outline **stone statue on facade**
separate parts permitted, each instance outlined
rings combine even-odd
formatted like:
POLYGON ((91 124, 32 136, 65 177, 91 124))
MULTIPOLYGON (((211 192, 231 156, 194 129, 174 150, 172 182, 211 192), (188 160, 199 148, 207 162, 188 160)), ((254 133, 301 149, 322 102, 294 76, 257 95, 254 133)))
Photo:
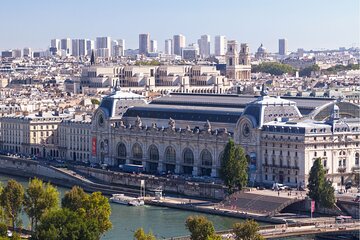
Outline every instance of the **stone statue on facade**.
POLYGON ((119 122, 119 127, 120 127, 124 128, 125 126, 123 121, 122 118, 119 122))
POLYGON ((140 117, 138 115, 135 121, 135 126, 139 128, 143 127, 142 126, 142 121, 140 117))
POLYGON ((204 125, 204 130, 209 133, 210 133, 212 129, 211 130, 211 125, 209 121, 208 119, 204 125))
POLYGON ((186 131, 191 132, 192 132, 190 125, 187 125, 186 127, 186 131))
POLYGON ((176 126, 175 121, 175 120, 171 118, 170 117, 168 124, 169 124, 169 128, 173 130, 175 130, 175 124, 176 126))

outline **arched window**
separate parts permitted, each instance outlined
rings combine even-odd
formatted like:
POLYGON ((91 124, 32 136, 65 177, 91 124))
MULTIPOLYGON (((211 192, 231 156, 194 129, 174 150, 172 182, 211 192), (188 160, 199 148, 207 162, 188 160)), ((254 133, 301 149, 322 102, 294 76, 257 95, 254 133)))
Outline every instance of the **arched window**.
POLYGON ((133 158, 138 159, 142 159, 143 154, 142 149, 139 143, 135 143, 132 148, 132 154, 133 158))
POLYGON ((151 145, 149 148, 149 156, 150 160, 154 161, 158 161, 159 159, 159 153, 158 149, 155 145, 151 145))
POLYGON ((192 150, 188 148, 187 147, 184 151, 183 156, 183 160, 184 164, 186 164, 193 165, 194 163, 194 156, 192 150))
POLYGON ((224 151, 220 152, 218 159, 218 164, 221 165, 223 156, 224 155, 224 151))
POLYGON ((176 161, 176 152, 174 148, 170 146, 168 146, 165 151, 165 161, 167 162, 171 162, 175 163, 176 161))
POLYGON ((355 165, 359 165, 360 157, 360 155, 357 151, 357 153, 355 153, 355 165))
POLYGON ((204 149, 201 153, 201 162, 203 166, 212 166, 212 156, 210 152, 206 149, 204 149))
POLYGON ((117 151, 117 156, 120 158, 126 158, 126 148, 125 144, 121 142, 121 143, 118 144, 117 151))

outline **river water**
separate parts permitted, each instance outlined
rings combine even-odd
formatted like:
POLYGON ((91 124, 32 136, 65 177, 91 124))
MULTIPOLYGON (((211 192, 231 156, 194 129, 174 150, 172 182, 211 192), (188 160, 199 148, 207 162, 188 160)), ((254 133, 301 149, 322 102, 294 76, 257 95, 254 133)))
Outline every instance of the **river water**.
MULTIPOLYGON (((136 229, 140 227, 144 228, 145 232, 151 230, 158 239, 162 239, 177 236, 189 235, 189 233, 185 227, 185 221, 188 216, 193 215, 203 215, 213 222, 216 230, 220 230, 229 229, 236 222, 243 221, 239 219, 206 214, 200 214, 195 212, 179 210, 169 208, 149 206, 133 207, 111 203, 111 207, 112 213, 110 218, 114 227, 101 238, 104 240, 129 240, 133 239, 133 234, 136 229)), ((12 178, 16 180, 26 187, 28 183, 28 179, 9 176, 0 173, 0 182, 4 185, 6 185, 7 181, 12 178)), ((27 216, 23 213, 23 226, 28 228, 29 224, 27 216)), ((57 187, 61 195, 62 196, 68 189, 60 187, 57 187)))

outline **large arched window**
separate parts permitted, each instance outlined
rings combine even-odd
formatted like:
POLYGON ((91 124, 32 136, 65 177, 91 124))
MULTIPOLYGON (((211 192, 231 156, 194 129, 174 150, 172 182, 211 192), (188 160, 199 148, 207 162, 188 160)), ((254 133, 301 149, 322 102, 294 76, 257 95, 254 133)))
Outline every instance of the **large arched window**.
POLYGON ((167 162, 171 162, 175 163, 176 161, 176 152, 174 148, 170 146, 168 146, 165 151, 165 161, 167 162))
POLYGON ((126 158, 126 148, 125 144, 121 142, 121 143, 118 144, 117 149, 117 154, 118 158, 122 158, 122 159, 126 158))
POLYGON ((220 153, 218 159, 218 165, 220 166, 222 162, 223 154, 224 156, 224 151, 223 151, 221 152, 220 153))
POLYGON ((135 143, 132 148, 132 154, 133 158, 138 159, 142 159, 143 154, 142 149, 139 143, 135 143))
POLYGON ((203 166, 212 166, 212 156, 210 152, 206 149, 204 149, 201 153, 201 162, 203 166))
POLYGON ((355 165, 359 165, 360 157, 360 153, 356 152, 358 153, 355 153, 355 165))
POLYGON ((149 159, 153 161, 158 161, 159 159, 159 153, 158 149, 155 145, 151 145, 149 148, 149 159))
POLYGON ((187 147, 184 151, 183 156, 183 160, 184 164, 186 164, 193 165, 194 163, 194 156, 192 150, 188 148, 187 147))

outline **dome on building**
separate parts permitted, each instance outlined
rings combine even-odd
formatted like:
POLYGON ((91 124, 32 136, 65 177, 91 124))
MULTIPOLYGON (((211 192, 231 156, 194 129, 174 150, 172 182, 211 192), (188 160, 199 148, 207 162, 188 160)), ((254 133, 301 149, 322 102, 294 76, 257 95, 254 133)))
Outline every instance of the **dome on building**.
POLYGON ((257 51, 259 53, 266 53, 266 49, 263 45, 262 42, 261 44, 257 51))
POLYGON ((116 85, 113 90, 113 92, 109 95, 103 98, 100 104, 100 108, 104 110, 109 118, 120 117, 125 113, 127 109, 132 107, 134 106, 147 104, 146 98, 143 96, 132 92, 128 92, 122 91, 118 85, 116 85))

